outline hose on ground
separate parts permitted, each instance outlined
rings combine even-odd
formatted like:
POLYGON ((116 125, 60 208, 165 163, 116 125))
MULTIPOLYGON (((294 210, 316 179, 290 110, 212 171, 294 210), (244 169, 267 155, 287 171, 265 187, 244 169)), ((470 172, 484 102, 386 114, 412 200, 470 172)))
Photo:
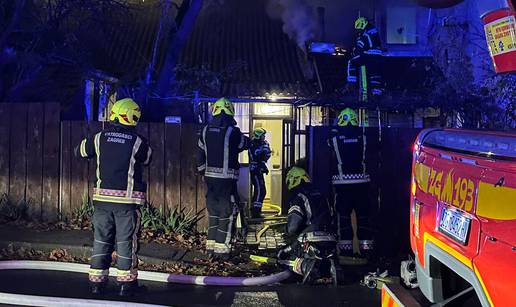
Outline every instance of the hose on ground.
MULTIPOLYGON (((288 270, 267 276, 255 277, 231 277, 182 275, 147 271, 138 271, 138 279, 148 281, 172 283, 186 284, 208 286, 262 286, 280 282, 291 276, 291 272, 288 270)), ((7 261, 0 261, 0 270, 17 270, 21 269, 36 270, 45 270, 62 271, 79 273, 83 273, 87 274, 89 270, 89 265, 84 264, 60 262, 24 260, 11 260, 7 261)), ((116 268, 110 268, 109 272, 110 276, 116 276, 116 268)))
MULTIPOLYGON (((227 277, 205 276, 180 275, 157 272, 143 271, 139 271, 139 280, 208 286, 261 286, 276 283, 285 280, 291 275, 291 271, 285 270, 286 271, 271 275, 259 277, 227 277)), ((136 303, 124 301, 101 300, 74 298, 41 296, 0 292, 0 301, 4 304, 8 304, 30 306, 38 306, 61 307, 105 306, 152 307, 162 306, 160 305, 136 303)), ((88 274, 89 266, 84 264, 44 261, 20 260, 10 260, 8 261, 0 261, 0 270, 45 270, 71 272, 88 274)), ((116 269, 110 268, 109 272, 110 276, 116 276, 116 269)))

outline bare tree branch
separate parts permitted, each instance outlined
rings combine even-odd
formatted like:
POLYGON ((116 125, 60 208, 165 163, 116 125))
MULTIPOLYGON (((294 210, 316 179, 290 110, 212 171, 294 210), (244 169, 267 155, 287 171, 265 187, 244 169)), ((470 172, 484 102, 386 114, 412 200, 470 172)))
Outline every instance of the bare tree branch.
MULTIPOLYGON (((181 51, 186 43, 187 39, 193 28, 197 17, 203 5, 203 0, 188 0, 189 5, 185 11, 184 18, 181 18, 178 31, 175 34, 171 33, 169 37, 169 45, 167 51, 164 65, 159 75, 157 86, 157 94, 164 97, 175 79, 175 73, 174 71, 181 51)), ((182 6, 187 4, 187 0, 184 0, 182 6)))
POLYGON ((19 21, 21 13, 25 5, 26 0, 20 0, 16 2, 16 4, 11 21, 0 37, 0 51, 3 50, 6 41, 8 37, 12 32, 17 25, 19 21))

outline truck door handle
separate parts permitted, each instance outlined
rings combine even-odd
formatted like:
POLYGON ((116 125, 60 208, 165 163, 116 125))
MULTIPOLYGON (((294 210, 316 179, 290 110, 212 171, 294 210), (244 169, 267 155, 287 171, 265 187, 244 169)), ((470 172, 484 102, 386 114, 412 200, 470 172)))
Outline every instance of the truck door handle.
POLYGON ((494 184, 494 187, 499 187, 503 186, 505 180, 503 176, 494 184))
POLYGON ((493 242, 496 242, 497 240, 497 238, 489 236, 488 235, 487 239, 493 242))

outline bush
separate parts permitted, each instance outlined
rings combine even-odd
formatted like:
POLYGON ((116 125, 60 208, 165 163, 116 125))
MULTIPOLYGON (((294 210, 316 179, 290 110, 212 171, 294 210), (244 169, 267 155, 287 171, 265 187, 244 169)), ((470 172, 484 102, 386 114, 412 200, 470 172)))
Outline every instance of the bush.
POLYGON ((72 216, 72 223, 80 228, 87 228, 91 226, 91 219, 93 215, 94 209, 92 201, 91 201, 87 192, 83 194, 81 207, 74 209, 72 216))
MULTIPOLYGON (((196 213, 191 209, 186 211, 186 208, 180 209, 176 208, 172 210, 166 215, 162 210, 155 207, 150 202, 140 207, 141 217, 141 223, 142 229, 148 230, 155 233, 167 234, 171 233, 184 235, 193 233, 196 224, 202 216, 200 213, 196 213)), ((87 193, 84 193, 81 207, 74 210, 72 217, 71 224, 81 229, 88 228, 91 226, 91 221, 94 211, 94 207, 87 193)))
POLYGON ((23 219, 28 219, 28 208, 32 205, 33 201, 31 199, 27 200, 23 199, 17 202, 13 201, 8 194, 5 193, 0 196, 0 218, 6 221, 17 221, 23 219))
POLYGON ((157 209, 151 204, 147 203, 140 208, 141 212, 141 218, 142 228, 155 232, 161 232, 166 234, 171 233, 177 233, 183 235, 192 233, 195 229, 196 222, 202 217, 200 212, 195 212, 191 209, 186 211, 186 208, 180 209, 176 208, 165 215, 161 209, 157 209))

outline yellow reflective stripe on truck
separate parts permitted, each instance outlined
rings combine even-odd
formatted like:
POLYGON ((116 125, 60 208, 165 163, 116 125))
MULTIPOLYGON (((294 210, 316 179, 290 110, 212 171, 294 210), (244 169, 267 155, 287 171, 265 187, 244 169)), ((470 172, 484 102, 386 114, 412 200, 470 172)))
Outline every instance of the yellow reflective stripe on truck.
MULTIPOLYGON (((427 243, 428 240, 455 258, 471 269, 473 269, 472 265, 471 260, 454 249, 445 243, 433 236, 427 232, 425 232, 423 238, 424 242, 423 242, 425 247, 427 243)), ((426 262, 425 265, 426 267, 426 262)))
POLYGON ((400 305, 396 300, 395 296, 385 284, 384 284, 381 290, 381 307, 400 307, 404 305, 400 305))
POLYGON ((478 187, 478 192, 476 214, 481 217, 499 220, 511 220, 516 219, 516 206, 514 205, 516 202, 516 189, 502 186, 496 186, 493 184, 487 183, 480 181, 478 187))
MULTIPOLYGON (((473 271, 478 280, 481 285, 485 295, 491 306, 493 306, 493 304, 489 294, 480 274, 476 267, 472 264, 471 260, 454 249, 445 243, 427 232, 425 232, 423 238, 424 242, 424 246, 426 246, 428 240, 452 256, 473 271)), ((425 262, 425 266, 427 265, 425 262)))
POLYGON ((480 283, 488 301, 490 305, 490 306, 494 306, 494 305, 489 294, 485 285, 483 281, 479 271, 477 269, 475 265, 474 268, 474 272, 478 279, 480 283))

